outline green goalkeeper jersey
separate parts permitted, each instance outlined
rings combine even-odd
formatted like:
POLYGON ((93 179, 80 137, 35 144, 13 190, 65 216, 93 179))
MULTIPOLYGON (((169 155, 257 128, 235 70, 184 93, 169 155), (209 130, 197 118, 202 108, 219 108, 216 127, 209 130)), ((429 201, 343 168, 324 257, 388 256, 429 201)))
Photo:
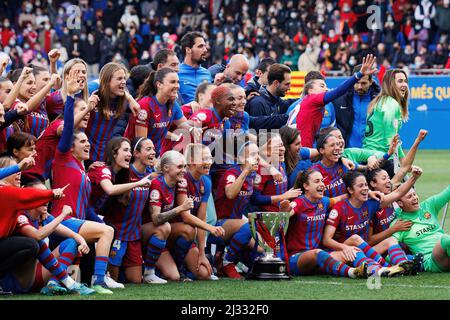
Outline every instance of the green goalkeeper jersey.
POLYGON ((438 213, 447 202, 450 201, 450 185, 440 193, 427 199, 420 204, 420 208, 417 212, 406 213, 399 209, 396 210, 396 218, 391 223, 392 226, 398 219, 413 221, 413 225, 409 231, 403 231, 397 232, 393 235, 398 241, 406 244, 414 254, 419 253, 419 252, 425 255, 432 253, 434 247, 444 233, 438 220, 438 213))
MULTIPOLYGON (((365 136, 363 142, 363 148, 366 149, 375 150, 387 153, 392 139, 399 131, 402 125, 401 106, 393 97, 383 97, 374 108, 372 113, 367 118, 365 136)), ((402 148, 399 146, 399 157, 403 159, 404 155, 402 148)))
POLYGON ((345 148, 343 152, 343 157, 353 161, 354 162, 358 163, 367 162, 368 158, 373 155, 374 155, 379 159, 383 157, 384 153, 379 151, 369 150, 358 148, 345 148))

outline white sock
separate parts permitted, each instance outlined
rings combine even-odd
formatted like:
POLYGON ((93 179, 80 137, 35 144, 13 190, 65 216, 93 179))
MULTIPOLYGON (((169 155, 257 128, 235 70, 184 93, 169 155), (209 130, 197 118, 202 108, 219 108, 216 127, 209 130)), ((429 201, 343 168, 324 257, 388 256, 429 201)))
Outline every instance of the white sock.
POLYGON ((349 272, 348 273, 349 277, 353 279, 357 277, 355 276, 354 272, 355 268, 350 268, 349 272))
POLYGON ((148 269, 146 268, 144 272, 144 276, 150 276, 155 275, 155 269, 148 269))
POLYGON ((70 289, 76 282, 69 276, 68 276, 64 279, 60 281, 66 286, 66 287, 70 289))

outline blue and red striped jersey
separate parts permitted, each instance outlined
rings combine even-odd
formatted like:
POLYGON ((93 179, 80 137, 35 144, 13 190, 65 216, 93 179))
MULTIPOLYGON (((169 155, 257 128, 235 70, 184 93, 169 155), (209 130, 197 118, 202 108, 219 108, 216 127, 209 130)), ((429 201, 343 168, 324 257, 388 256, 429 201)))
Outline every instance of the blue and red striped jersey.
MULTIPOLYGON (((265 196, 271 196, 280 195, 284 193, 288 190, 288 179, 287 177, 284 163, 280 163, 278 169, 282 175, 282 181, 279 182, 274 180, 273 176, 269 173, 268 169, 265 169, 260 165, 255 178, 254 189, 258 191, 265 196)), ((260 206, 261 211, 272 212, 279 212, 279 202, 266 205, 260 206)))
POLYGON ((331 208, 330 198, 324 197, 319 201, 315 203, 311 202, 306 196, 300 196, 290 204, 293 205, 294 215, 290 217, 286 238, 288 254, 291 255, 300 252, 319 248, 321 243, 326 219, 327 211, 331 208))
POLYGON ((157 178, 152 180, 150 187, 150 196, 149 202, 150 206, 156 206, 161 208, 161 212, 166 212, 174 208, 175 201, 175 186, 173 187, 168 186, 165 180, 163 175, 159 175, 157 178))
POLYGON ((388 229, 390 225, 390 224, 395 218, 395 212, 394 208, 390 207, 386 207, 381 209, 377 211, 370 222, 370 224, 373 228, 373 234, 377 234, 388 229))
POLYGON ((57 133, 58 127, 64 124, 63 119, 57 119, 50 124, 43 132, 36 142, 36 150, 37 154, 35 160, 36 164, 31 168, 23 172, 23 174, 37 177, 43 181, 50 178, 51 174, 52 163, 54 159, 57 146, 59 142, 60 138, 57 133))
POLYGON ((49 119, 54 119, 59 116, 63 114, 64 106, 65 105, 61 92, 61 90, 58 90, 51 93, 46 97, 46 101, 45 106, 49 119))
POLYGON ((110 109, 111 109, 109 116, 111 118, 108 120, 104 117, 102 112, 97 108, 91 111, 86 133, 88 137, 91 144, 90 155, 90 159, 94 161, 105 161, 106 157, 106 147, 107 143, 112 137, 113 131, 117 124, 119 120, 117 116, 118 105, 119 99, 115 99, 111 101, 110 109))
POLYGON ((217 139, 221 138, 226 130, 231 128, 229 120, 222 119, 214 108, 209 109, 205 109, 199 110, 193 114, 190 118, 202 128, 206 127, 203 133, 203 139, 202 143, 205 145, 209 145, 217 139))
POLYGON ((321 173, 323 177, 325 186, 325 190, 324 195, 331 198, 336 197, 342 195, 346 193, 346 187, 342 179, 343 175, 349 171, 342 163, 340 160, 331 167, 326 167, 321 161, 314 163, 311 169, 315 169, 321 173))
POLYGON ((29 133, 38 138, 44 130, 48 127, 49 123, 49 120, 45 106, 46 100, 43 100, 39 106, 37 110, 32 112, 27 115, 27 119, 29 127, 29 133))
MULTIPOLYGON (((126 206, 116 201, 109 202, 110 206, 106 209, 108 213, 105 217, 105 221, 110 223, 116 228, 116 239, 124 241, 133 241, 141 239, 142 214, 146 207, 150 191, 150 186, 145 186, 143 187, 136 187, 130 191, 130 199, 128 205, 126 206)), ((135 182, 143 179, 146 175, 146 173, 139 173, 130 163, 130 182, 135 182)))
POLYGON ((14 126, 12 124, 7 127, 1 130, 0 135, 0 153, 2 153, 6 151, 7 149, 7 145, 6 143, 9 137, 13 135, 15 131, 14 128, 14 126))
POLYGON ((183 114, 179 106, 176 102, 169 113, 167 106, 159 103, 156 97, 144 97, 138 101, 141 109, 137 116, 132 116, 125 132, 124 136, 131 140, 134 139, 136 126, 144 127, 147 128, 147 137, 154 143, 157 158, 160 155, 162 143, 166 136, 169 128, 173 121, 179 120, 183 118, 183 114))
POLYGON ((218 220, 223 219, 241 219, 244 214, 248 212, 250 202, 250 198, 253 193, 254 180, 256 176, 255 172, 247 176, 241 189, 235 199, 227 199, 225 192, 225 187, 232 184, 239 176, 242 172, 240 167, 236 165, 226 171, 219 181, 218 187, 216 193, 215 206, 218 220))
POLYGON ((91 191, 91 182, 85 170, 83 163, 75 158, 70 151, 62 154, 56 147, 55 158, 52 167, 52 188, 61 188, 69 184, 69 185, 65 190, 65 197, 52 201, 52 215, 56 217, 60 214, 64 205, 70 205, 73 211, 73 216, 81 220, 85 220, 91 191))
POLYGON ((246 133, 249 131, 249 127, 250 119, 248 113, 244 111, 243 111, 235 113, 232 117, 229 118, 230 126, 231 129, 235 130, 235 134, 246 133))
POLYGON ((352 206, 348 199, 346 199, 337 203, 330 212, 326 224, 333 226, 336 228, 334 239, 338 242, 342 243, 353 235, 358 234, 364 241, 368 241, 369 233, 370 221, 380 207, 380 203, 378 201, 371 199, 367 201, 359 208, 352 206))
MULTIPOLYGON (((200 207, 201 203, 207 203, 211 192, 211 183, 210 179, 206 176, 202 176, 199 180, 195 180, 190 172, 186 172, 184 179, 179 181, 176 186, 176 194, 186 194, 189 198, 193 199, 194 207, 191 211, 191 215, 198 216, 198 211, 200 207)), ((181 217, 177 217, 177 222, 182 221, 181 217)))
POLYGON ((115 176, 113 171, 109 167, 105 165, 106 166, 100 166, 89 170, 88 175, 91 181, 92 187, 92 191, 89 200, 89 207, 93 208, 96 213, 100 215, 100 211, 105 204, 108 199, 108 195, 103 189, 100 184, 102 180, 110 180, 114 185, 114 180, 115 176))

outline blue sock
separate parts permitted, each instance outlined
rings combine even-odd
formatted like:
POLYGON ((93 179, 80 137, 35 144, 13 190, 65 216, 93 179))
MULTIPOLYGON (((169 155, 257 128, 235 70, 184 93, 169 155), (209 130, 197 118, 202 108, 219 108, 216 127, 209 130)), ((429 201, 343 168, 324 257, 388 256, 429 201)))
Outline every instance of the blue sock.
POLYGON ((377 262, 384 267, 388 267, 389 265, 382 256, 371 247, 368 243, 364 242, 358 246, 368 258, 372 259, 377 262))
MULTIPOLYGON (((76 241, 70 238, 71 239, 67 239, 60 244, 58 249, 60 254, 60 256, 58 260, 62 268, 65 270, 72 264, 78 251, 78 245, 76 241)), ((57 277, 53 276, 52 276, 50 280, 52 280, 58 282, 58 281, 57 277)))
POLYGON ((414 259, 414 255, 406 255, 407 259, 411 261, 414 259))
POLYGON ((56 282, 62 281, 68 277, 66 270, 64 269, 58 261, 50 250, 47 245, 43 240, 38 241, 39 245, 39 249, 38 260, 45 268, 51 272, 56 282))
POLYGON ((335 259, 328 253, 324 251, 320 251, 317 256, 317 264, 324 272, 328 274, 341 276, 346 277, 350 276, 349 275, 350 267, 344 263, 341 262, 335 259))
POLYGON ((228 247, 228 251, 224 259, 230 262, 237 262, 238 259, 242 252, 244 247, 250 242, 252 236, 249 224, 245 223, 233 236, 228 247))
POLYGON ((178 268, 180 269, 180 267, 184 265, 184 260, 190 249, 193 242, 186 240, 183 236, 179 236, 175 242, 175 246, 173 252, 173 257, 176 263, 178 268))
POLYGON ((375 274, 382 266, 374 260, 370 258, 369 258, 362 252, 360 251, 356 253, 356 257, 354 261, 353 260, 353 265, 354 267, 358 267, 364 263, 364 262, 367 264, 368 268, 368 272, 371 274, 375 274))
POLYGON ((108 262, 108 257, 104 256, 96 256, 95 258, 94 273, 95 277, 96 275, 96 279, 93 285, 105 283, 104 282, 104 278, 106 273, 108 262))
POLYGON ((145 269, 146 270, 153 270, 155 269, 155 265, 159 258, 166 245, 166 241, 158 238, 154 235, 149 239, 147 246, 147 251, 144 259, 145 269))
POLYGON ((399 247, 401 246, 397 244, 392 246, 388 249, 388 254, 393 265, 396 265, 403 262, 408 260, 405 253, 401 247, 399 247))

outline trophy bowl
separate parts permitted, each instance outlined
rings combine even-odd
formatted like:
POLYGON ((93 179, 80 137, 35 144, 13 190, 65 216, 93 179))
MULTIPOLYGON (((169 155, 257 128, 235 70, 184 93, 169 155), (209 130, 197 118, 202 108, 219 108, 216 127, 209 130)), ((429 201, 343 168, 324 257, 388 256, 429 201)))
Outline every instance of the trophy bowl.
POLYGON ((258 245, 264 249, 264 254, 256 258, 248 275, 247 279, 254 280, 286 280, 290 279, 287 273, 286 263, 282 259, 277 256, 276 252, 279 252, 281 237, 284 237, 288 227, 290 217, 289 212, 253 212, 248 214, 249 223, 253 238, 254 238, 258 245))

